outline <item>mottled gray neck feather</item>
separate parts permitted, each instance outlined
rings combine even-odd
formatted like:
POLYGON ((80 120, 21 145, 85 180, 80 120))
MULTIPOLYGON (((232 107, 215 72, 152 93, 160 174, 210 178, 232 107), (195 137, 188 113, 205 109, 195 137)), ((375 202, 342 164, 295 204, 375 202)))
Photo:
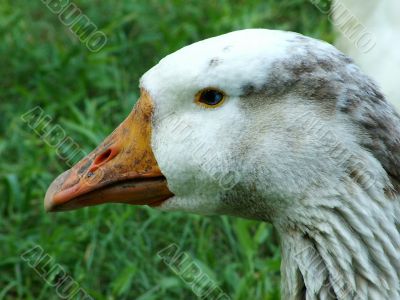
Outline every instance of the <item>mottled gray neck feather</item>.
POLYGON ((276 225, 282 236, 282 287, 283 299, 400 299, 400 129, 400 117, 372 81, 359 70, 350 60, 339 54, 325 59, 306 44, 310 42, 298 37, 297 42, 305 45, 308 54, 304 57, 299 56, 297 67, 290 63, 288 71, 294 73, 288 77, 296 79, 293 86, 306 87, 317 100, 328 109, 333 102, 335 115, 344 115, 360 132, 357 138, 360 149, 370 160, 378 163, 378 167, 365 163, 370 174, 375 172, 378 179, 371 185, 360 184, 350 173, 341 184, 323 189, 327 195, 321 195, 321 191, 311 194, 289 210, 286 219, 276 225), (323 88, 312 85, 322 81, 323 88), (377 168, 381 168, 381 175, 377 174, 377 168), (316 57, 315 63, 309 57, 316 57), (330 62, 335 68, 328 68, 330 62), (312 63, 320 66, 315 67, 312 63))
MULTIPOLYGON (((277 108, 278 113, 269 115, 266 123, 256 124, 258 138, 262 135, 258 130, 264 126, 272 131, 282 123, 277 122, 275 127, 269 125, 276 116, 285 116, 286 112, 279 112, 283 104, 289 109, 300 102, 304 105, 311 103, 319 108, 314 119, 320 120, 325 113, 339 125, 329 129, 352 155, 346 158, 351 163, 344 167, 343 178, 332 175, 336 166, 341 167, 342 163, 334 154, 331 161, 319 156, 311 161, 317 172, 306 172, 305 161, 310 158, 310 150, 302 153, 297 146, 298 155, 293 155, 290 160, 268 161, 268 168, 276 171, 273 177, 267 172, 258 172, 257 168, 262 168, 262 162, 251 166, 253 173, 249 177, 254 181, 258 174, 269 174, 264 177, 260 176, 256 182, 240 185, 227 194, 225 201, 239 215, 272 222, 282 235, 282 299, 289 300, 337 299, 341 300, 352 299, 366 300, 371 299, 400 299, 400 117, 375 85, 349 58, 335 50, 321 51, 317 43, 298 35, 292 41, 288 57, 273 64, 264 87, 247 85, 242 88, 246 99, 241 108, 251 120, 263 120, 265 113, 277 108), (264 199, 256 196, 265 178, 274 182, 286 181, 284 192, 293 185, 288 197, 281 197, 276 193, 277 200, 271 199, 271 193, 264 193, 270 198, 264 199), (342 135, 351 128, 351 143, 342 135), (320 186, 310 184, 310 189, 304 186, 314 179, 320 186), (240 208, 244 205, 250 208, 245 216, 240 208), (374 179, 372 185, 363 174, 374 179), (302 189, 310 190, 303 197, 302 189), (296 166, 290 165, 290 161, 297 161, 296 166), (301 176, 293 174, 300 169, 301 176), (324 181, 323 175, 331 176, 324 181), (303 199, 296 199, 297 195, 303 199)), ((290 140, 294 131, 299 129, 299 122, 295 122, 292 130, 285 131, 287 141, 297 145, 307 130, 290 140)), ((328 147, 330 152, 335 152, 335 146, 323 144, 319 147, 328 147)), ((303 119, 309 120, 311 115, 308 109, 303 119)), ((294 154, 286 150, 286 155, 294 154)))
POLYGON ((335 195, 326 195, 316 199, 305 199, 301 207, 294 207, 290 219, 285 221, 285 228, 278 228, 282 236, 282 299, 340 299, 400 299, 400 236, 399 232, 400 224, 400 199, 389 199, 377 189, 364 190, 357 185, 349 184, 347 189, 340 191, 335 195))

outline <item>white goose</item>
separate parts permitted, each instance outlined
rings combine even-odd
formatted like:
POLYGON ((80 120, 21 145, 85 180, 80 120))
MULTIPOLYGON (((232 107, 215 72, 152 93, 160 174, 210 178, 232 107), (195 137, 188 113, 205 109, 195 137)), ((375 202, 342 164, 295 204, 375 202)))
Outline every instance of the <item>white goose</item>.
POLYGON ((329 44, 289 32, 251 29, 231 33, 199 42, 184 48, 168 56, 143 76, 140 83, 142 94, 133 112, 100 146, 74 167, 57 178, 48 190, 45 201, 46 209, 52 211, 71 209, 108 202, 152 205, 162 210, 179 210, 204 214, 228 214, 272 223, 280 233, 282 241, 282 299, 400 299, 400 152, 400 118, 391 105, 387 103, 377 87, 345 56, 329 44))

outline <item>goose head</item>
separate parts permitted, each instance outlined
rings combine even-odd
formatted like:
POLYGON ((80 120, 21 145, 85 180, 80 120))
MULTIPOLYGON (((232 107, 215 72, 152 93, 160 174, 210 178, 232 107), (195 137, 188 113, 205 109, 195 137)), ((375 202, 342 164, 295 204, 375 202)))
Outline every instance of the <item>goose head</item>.
POLYGON ((183 48, 163 59, 140 79, 141 96, 135 108, 123 123, 98 147, 74 167, 57 178, 46 193, 45 206, 48 211, 66 210, 107 202, 118 202, 151 206, 168 211, 184 211, 202 214, 225 214, 272 222, 282 235, 283 267, 287 295, 309 292, 322 294, 324 284, 338 272, 345 278, 332 284, 336 293, 346 283, 353 293, 357 285, 364 281, 378 289, 385 285, 384 295, 397 292, 387 286, 397 280, 397 271, 386 272, 391 267, 375 265, 374 256, 363 243, 356 247, 347 246, 346 236, 354 234, 358 240, 378 234, 385 236, 396 246, 400 245, 396 216, 400 216, 396 198, 399 191, 399 173, 400 157, 398 150, 400 134, 399 118, 371 80, 362 73, 351 60, 329 44, 296 33, 258 29, 234 32, 202 41, 183 48), (312 268, 303 261, 310 257, 310 250, 325 266, 319 278, 311 278, 312 268), (329 251, 334 247, 346 258, 338 259, 329 251), (388 224, 385 230, 376 224, 383 220, 388 224), (376 272, 369 277, 364 274, 369 267, 376 272), (362 253, 362 262, 357 261, 357 249, 362 253))

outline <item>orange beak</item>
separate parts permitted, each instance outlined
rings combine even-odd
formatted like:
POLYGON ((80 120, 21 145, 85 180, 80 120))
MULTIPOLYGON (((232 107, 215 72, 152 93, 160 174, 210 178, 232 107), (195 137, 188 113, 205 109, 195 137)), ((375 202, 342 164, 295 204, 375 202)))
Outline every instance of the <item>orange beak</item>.
POLYGON ((145 90, 142 94, 134 109, 124 122, 91 153, 69 170, 65 172, 55 179, 48 189, 45 199, 45 210, 50 211, 59 211, 68 210, 105 203, 124 203, 138 205, 147 205, 156 206, 173 195, 168 189, 166 180, 159 168, 151 147, 151 119, 153 108, 153 104, 149 95, 145 90))

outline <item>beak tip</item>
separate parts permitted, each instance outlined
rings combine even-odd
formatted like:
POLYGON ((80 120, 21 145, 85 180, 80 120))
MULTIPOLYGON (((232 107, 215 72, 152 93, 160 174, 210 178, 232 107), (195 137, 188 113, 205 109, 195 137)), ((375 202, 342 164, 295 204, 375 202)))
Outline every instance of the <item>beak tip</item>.
POLYGON ((69 176, 70 170, 68 170, 63 173, 56 178, 51 184, 48 189, 45 196, 44 203, 44 208, 46 212, 52 212, 57 211, 57 205, 54 199, 55 194, 59 192, 61 189, 63 184, 68 176, 69 176))

